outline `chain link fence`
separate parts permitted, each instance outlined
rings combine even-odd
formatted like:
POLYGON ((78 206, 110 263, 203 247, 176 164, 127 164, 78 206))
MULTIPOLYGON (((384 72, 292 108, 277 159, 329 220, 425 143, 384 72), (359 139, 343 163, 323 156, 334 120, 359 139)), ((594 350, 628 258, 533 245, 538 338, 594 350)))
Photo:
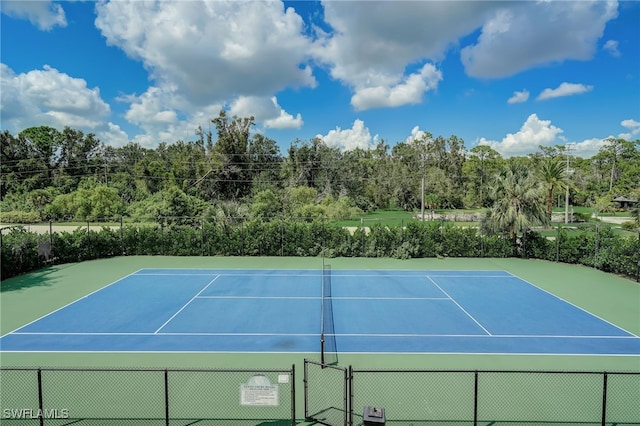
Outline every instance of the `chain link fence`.
POLYGON ((52 369, 0 368, 0 411, 2 424, 50 426, 75 424, 84 425, 189 425, 288 426, 295 425, 295 366, 288 370, 234 370, 210 369, 186 370, 134 369, 84 369, 58 368, 52 369))
POLYGON ((337 372, 326 366, 305 361, 305 403, 305 416, 329 425, 361 426, 365 424, 364 407, 384 408, 386 425, 418 426, 423 425, 483 426, 530 425, 640 425, 640 372, 513 371, 403 370, 361 370, 350 367, 337 372), (332 412, 340 394, 345 386, 349 395, 348 413, 344 424, 338 416, 318 420, 320 416, 309 416, 309 412, 314 413, 332 412), (342 382, 336 382, 342 372, 348 373, 342 382))
POLYGON ((352 381, 352 398, 353 425, 363 425, 364 408, 368 406, 385 408, 387 424, 413 424, 422 420, 451 425, 473 425, 474 411, 474 375, 465 372, 449 371, 431 371, 409 370, 405 371, 387 370, 353 370, 352 381))
POLYGON ((349 411, 349 373, 347 368, 323 364, 306 359, 304 365, 305 386, 304 390, 305 410, 305 417, 319 423, 330 426, 340 426, 350 424, 349 411))

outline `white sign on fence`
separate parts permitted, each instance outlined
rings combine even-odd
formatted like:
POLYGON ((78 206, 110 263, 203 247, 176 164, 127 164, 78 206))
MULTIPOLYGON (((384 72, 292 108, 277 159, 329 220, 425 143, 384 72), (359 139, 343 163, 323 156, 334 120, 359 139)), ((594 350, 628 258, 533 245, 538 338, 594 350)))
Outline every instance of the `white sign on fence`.
POLYGON ((265 375, 255 375, 250 377, 247 383, 240 385, 240 404, 244 406, 279 406, 279 390, 277 384, 271 384, 270 380, 265 375))

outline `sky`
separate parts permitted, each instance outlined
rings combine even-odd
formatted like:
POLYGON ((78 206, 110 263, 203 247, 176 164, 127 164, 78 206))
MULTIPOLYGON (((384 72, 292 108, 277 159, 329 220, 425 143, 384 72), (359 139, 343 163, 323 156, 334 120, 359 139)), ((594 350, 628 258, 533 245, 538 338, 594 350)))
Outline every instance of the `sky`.
POLYGON ((103 143, 116 147, 135 142, 152 149, 161 142, 194 141, 197 126, 215 131, 211 121, 223 108, 230 116, 255 117, 255 130, 278 142, 282 153, 297 140, 307 141, 320 136, 327 145, 346 150, 373 147, 382 140, 389 145, 430 135, 462 138, 468 150, 480 144, 489 145, 506 157, 536 152, 539 146, 570 145, 575 155, 587 158, 597 153, 606 138, 640 139, 640 2, 622 1, 341 1, 225 1, 219 0, 1 1, 0 68, 0 127, 15 134, 31 126, 69 127, 96 134, 103 143))

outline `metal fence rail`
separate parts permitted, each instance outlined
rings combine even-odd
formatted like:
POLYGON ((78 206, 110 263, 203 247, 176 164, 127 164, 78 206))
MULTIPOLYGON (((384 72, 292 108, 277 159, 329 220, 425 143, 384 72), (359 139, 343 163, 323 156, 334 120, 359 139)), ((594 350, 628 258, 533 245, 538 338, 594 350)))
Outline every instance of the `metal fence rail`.
POLYGON ((287 426, 296 425, 295 402, 295 366, 285 370, 197 369, 95 369, 73 368, 0 368, 0 412, 2 424, 31 425, 129 425, 188 425, 192 424, 254 426, 258 425, 287 426))
MULTIPOLYGON (((387 425, 467 425, 472 426, 538 425, 640 425, 640 372, 525 371, 427 370, 364 370, 351 368, 342 369, 346 374, 342 382, 337 384, 337 376, 330 366, 318 365, 305 361, 305 395, 309 394, 313 398, 305 398, 305 404, 312 404, 314 413, 325 413, 335 401, 330 400, 331 396, 341 394, 344 388, 349 396, 346 419, 342 424, 336 417, 322 423, 332 425, 363 426, 365 407, 384 407, 387 425)), ((305 416, 317 421, 317 416, 309 416, 309 410, 305 405, 305 416)))

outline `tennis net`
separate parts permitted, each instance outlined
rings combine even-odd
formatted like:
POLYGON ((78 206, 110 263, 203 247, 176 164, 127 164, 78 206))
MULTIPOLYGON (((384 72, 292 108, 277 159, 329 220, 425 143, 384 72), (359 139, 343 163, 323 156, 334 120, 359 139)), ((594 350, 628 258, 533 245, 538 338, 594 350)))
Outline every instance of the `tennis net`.
POLYGON ((327 265, 323 263, 322 278, 322 298, 321 321, 321 364, 337 364, 337 347, 334 324, 331 282, 331 265, 327 265))

